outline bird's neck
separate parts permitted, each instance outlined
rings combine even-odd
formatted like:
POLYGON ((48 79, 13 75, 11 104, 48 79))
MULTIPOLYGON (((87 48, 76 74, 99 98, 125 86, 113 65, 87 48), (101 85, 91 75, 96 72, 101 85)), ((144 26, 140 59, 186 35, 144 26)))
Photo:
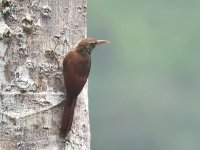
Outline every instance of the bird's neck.
POLYGON ((78 48, 76 49, 79 54, 83 56, 90 56, 91 54, 91 50, 87 48, 80 48, 76 47, 78 48))

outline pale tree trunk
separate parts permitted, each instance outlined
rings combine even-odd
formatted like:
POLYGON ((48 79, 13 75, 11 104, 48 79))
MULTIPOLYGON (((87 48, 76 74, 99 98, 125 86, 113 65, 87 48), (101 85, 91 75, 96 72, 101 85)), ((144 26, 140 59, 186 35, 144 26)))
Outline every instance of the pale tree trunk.
POLYGON ((69 136, 65 139, 59 137, 59 130, 61 121, 61 117, 63 109, 64 92, 62 70, 62 61, 64 56, 70 48, 74 47, 82 38, 86 36, 86 0, 0 0, 0 84, 1 88, 0 99, 0 150, 13 150, 17 149, 24 150, 60 150, 64 149, 71 150, 90 150, 90 137, 88 109, 87 86, 84 88, 77 101, 73 125, 69 136))

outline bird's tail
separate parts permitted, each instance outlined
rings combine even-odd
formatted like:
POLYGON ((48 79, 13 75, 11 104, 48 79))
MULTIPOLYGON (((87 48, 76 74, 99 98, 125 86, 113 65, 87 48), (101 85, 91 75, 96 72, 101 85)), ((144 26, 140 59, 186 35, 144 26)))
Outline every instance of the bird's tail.
POLYGON ((74 110, 76 103, 76 98, 72 100, 71 101, 66 99, 64 106, 64 109, 62 118, 60 131, 60 135, 63 137, 67 136, 70 130, 71 130, 72 122, 73 122, 74 110))

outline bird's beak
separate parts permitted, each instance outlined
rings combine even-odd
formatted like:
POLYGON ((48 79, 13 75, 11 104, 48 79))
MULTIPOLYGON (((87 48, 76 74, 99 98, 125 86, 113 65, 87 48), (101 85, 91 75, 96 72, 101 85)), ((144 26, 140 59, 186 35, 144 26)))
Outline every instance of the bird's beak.
POLYGON ((111 42, 107 40, 97 40, 97 44, 99 45, 100 44, 106 44, 107 42, 107 44, 111 42))

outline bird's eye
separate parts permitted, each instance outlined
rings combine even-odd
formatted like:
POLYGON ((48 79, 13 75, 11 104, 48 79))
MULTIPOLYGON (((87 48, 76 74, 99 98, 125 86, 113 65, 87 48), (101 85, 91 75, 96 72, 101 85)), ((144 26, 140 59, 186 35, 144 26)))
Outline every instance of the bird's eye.
POLYGON ((94 46, 98 43, 95 42, 92 42, 91 45, 94 46))

